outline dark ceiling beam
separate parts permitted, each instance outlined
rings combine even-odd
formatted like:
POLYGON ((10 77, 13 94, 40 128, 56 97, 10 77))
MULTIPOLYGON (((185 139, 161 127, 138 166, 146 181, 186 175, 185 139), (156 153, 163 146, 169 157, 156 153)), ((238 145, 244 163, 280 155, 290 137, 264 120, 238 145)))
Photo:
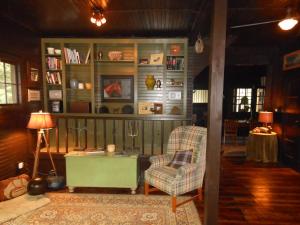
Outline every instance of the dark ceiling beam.
POLYGON ((34 26, 30 24, 30 25, 22 21, 17 18, 16 18, 13 16, 3 13, 1 13, 0 16, 1 17, 5 20, 6 20, 10 21, 23 28, 26 30, 27 30, 34 33, 35 34, 40 34, 40 30, 39 32, 34 26))
POLYGON ((189 8, 183 9, 168 9, 164 8, 164 9, 157 8, 155 9, 134 9, 116 10, 106 10, 105 13, 136 13, 155 12, 153 13, 162 12, 186 12, 194 14, 199 14, 199 11, 192 9, 187 9, 189 8))

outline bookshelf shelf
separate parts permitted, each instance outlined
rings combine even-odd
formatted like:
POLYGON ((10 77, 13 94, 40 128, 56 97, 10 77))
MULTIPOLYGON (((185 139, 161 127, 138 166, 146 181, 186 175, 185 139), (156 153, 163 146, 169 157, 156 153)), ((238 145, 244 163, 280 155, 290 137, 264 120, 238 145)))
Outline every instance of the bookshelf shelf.
POLYGON ((61 58, 61 55, 55 54, 45 54, 45 57, 52 57, 61 58))
POLYGON ((168 69, 165 71, 170 72, 184 72, 184 70, 176 70, 168 69))
POLYGON ((81 63, 73 63, 69 64, 65 64, 65 66, 89 66, 92 64, 87 63, 89 64, 81 63))
POLYGON ((163 64, 155 65, 153 64, 138 64, 139 67, 162 67, 165 65, 163 64))
MULTIPOLYGON (((138 107, 146 102, 160 105, 160 109, 159 114, 164 115, 185 116, 188 109, 186 105, 187 93, 187 62, 188 40, 185 38, 162 38, 94 39, 66 38, 42 38, 42 45, 43 77, 45 110, 54 113, 81 113, 75 110, 73 105, 78 106, 82 104, 88 105, 88 112, 95 114, 100 112, 99 108, 103 107, 107 109, 108 115, 117 114, 123 114, 122 110, 130 105, 132 108, 132 115, 137 116, 143 116, 138 107), (59 101, 59 107, 56 100, 53 104, 53 99, 49 99, 49 90, 60 90, 62 97, 59 101), (148 75, 154 76, 156 83, 153 90, 148 90, 145 81, 148 75), (110 60, 111 52, 121 51, 122 55, 122 60, 110 60), (110 92, 111 94, 107 94, 105 87, 109 86, 114 82, 122 84, 110 92), (124 100, 130 91, 133 100, 129 103, 124 100), (168 99, 171 94, 180 95, 180 100, 168 99), (177 55, 172 55, 172 48, 179 45, 177 55), (55 52, 62 54, 49 54, 51 49, 55 52), (59 110, 53 110, 55 103, 59 110), (72 88, 79 86, 85 89, 72 88), (174 80, 174 86, 169 82, 174 80), (107 77, 104 84, 103 78, 107 77), (160 64, 149 64, 151 63, 162 63, 160 64), (124 79, 130 76, 129 80, 124 79), (140 63, 145 61, 147 64, 140 63), (156 57, 159 56, 159 62, 156 57)), ((154 114, 146 116, 159 116, 154 114)))
POLYGON ((95 60, 96 63, 134 63, 134 60, 95 60))

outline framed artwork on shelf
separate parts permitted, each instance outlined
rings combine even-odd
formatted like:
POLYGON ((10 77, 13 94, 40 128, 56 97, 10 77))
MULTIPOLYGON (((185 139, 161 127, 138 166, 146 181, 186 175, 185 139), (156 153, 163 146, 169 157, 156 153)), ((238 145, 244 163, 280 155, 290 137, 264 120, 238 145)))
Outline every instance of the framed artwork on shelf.
POLYGON ((293 52, 292 52, 288 54, 284 55, 283 60, 283 70, 288 70, 296 68, 299 68, 300 66, 300 50, 298 50, 293 52))
POLYGON ((150 57, 150 64, 153 65, 162 65, 163 63, 163 53, 154 53, 156 54, 151 54, 150 57))
POLYGON ((139 102, 138 105, 138 113, 141 114, 145 115, 156 114, 162 114, 163 112, 163 105, 162 103, 150 102, 139 102))
POLYGON ((168 94, 168 96, 169 100, 181 100, 181 91, 170 91, 168 94))
POLYGON ((103 102, 133 102, 134 100, 134 87, 133 76, 131 75, 102 75, 100 81, 101 98, 103 102))
POLYGON ((52 100, 62 100, 62 90, 49 90, 49 99, 52 100))

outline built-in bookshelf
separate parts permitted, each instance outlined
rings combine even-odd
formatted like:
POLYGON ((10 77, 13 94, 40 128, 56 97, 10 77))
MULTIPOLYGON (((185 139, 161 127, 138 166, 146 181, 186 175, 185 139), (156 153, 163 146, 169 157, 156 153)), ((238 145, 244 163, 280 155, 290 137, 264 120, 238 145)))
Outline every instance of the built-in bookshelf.
POLYGON ((46 38, 42 41, 42 54, 43 66, 45 110, 55 113, 90 113, 107 115, 116 114, 142 116, 158 116, 155 114, 182 116, 186 115, 187 57, 187 39, 183 38, 159 39, 100 39, 46 38), (148 87, 147 82, 148 76, 155 81, 154 87, 148 87), (115 90, 107 92, 113 86, 115 90))

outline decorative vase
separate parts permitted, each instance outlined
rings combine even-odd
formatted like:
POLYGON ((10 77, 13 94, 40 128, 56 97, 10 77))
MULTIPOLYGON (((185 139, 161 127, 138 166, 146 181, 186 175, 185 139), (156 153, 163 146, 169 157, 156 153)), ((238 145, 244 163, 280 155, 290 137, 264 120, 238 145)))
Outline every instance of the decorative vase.
POLYGON ((29 181, 29 182, 27 186, 28 194, 31 195, 37 195, 44 194, 46 192, 47 188, 48 185, 46 180, 42 178, 38 177, 37 177, 29 181))
POLYGON ((71 79, 70 82, 70 88, 75 89, 79 88, 78 87, 78 81, 75 79, 71 79))
POLYGON ((147 75, 145 80, 145 84, 148 90, 153 90, 156 83, 156 81, 154 77, 154 75, 147 75))

